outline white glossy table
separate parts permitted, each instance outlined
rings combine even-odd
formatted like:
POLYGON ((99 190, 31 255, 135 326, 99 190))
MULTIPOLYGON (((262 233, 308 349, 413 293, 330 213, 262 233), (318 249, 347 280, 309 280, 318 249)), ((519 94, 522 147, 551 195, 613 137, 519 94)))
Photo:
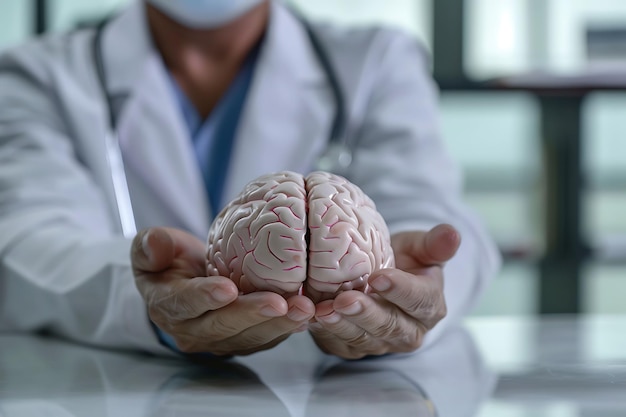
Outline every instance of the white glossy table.
POLYGON ((494 318, 468 320, 466 328, 452 330, 435 345, 414 355, 346 362, 321 354, 306 334, 297 335, 273 350, 220 364, 198 364, 183 360, 95 350, 48 338, 0 334, 0 417, 139 416, 333 416, 379 416, 574 417, 626 416, 626 317, 585 317, 580 319, 564 317, 548 319, 494 318))

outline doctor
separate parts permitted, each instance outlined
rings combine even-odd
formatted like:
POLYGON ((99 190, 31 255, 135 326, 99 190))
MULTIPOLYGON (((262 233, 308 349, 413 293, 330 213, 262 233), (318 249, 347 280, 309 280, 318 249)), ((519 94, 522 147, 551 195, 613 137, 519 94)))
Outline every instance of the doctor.
POLYGON ((47 331, 75 341, 101 346, 164 353, 176 350, 224 355, 245 354, 273 347, 293 333, 308 330, 322 351, 346 358, 411 351, 431 342, 449 325, 467 313, 499 266, 498 254, 481 225, 461 202, 461 178, 438 136, 436 93, 422 47, 402 33, 376 28, 353 30, 304 22, 275 0, 140 0, 99 28, 38 39, 4 54, 0 59, 0 331, 47 331), (204 241, 212 218, 251 178, 284 169, 305 173, 315 168, 337 130, 348 153, 340 154, 333 168, 361 187, 373 199, 389 226, 398 267, 372 276, 373 297, 350 291, 316 306, 300 295, 287 300, 267 292, 239 296, 234 284, 224 277, 204 277, 204 241), (121 189, 135 210, 126 216, 121 189), (129 222, 141 230, 134 238, 128 234, 129 222))

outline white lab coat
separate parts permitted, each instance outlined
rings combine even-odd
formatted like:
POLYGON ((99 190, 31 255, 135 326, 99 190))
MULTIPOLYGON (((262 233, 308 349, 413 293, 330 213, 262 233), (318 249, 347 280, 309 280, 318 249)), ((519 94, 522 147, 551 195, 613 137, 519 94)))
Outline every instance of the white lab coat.
MULTIPOLYGON (((153 333, 141 298, 135 287, 129 259, 130 241, 122 236, 103 137, 109 128, 107 110, 93 62, 93 29, 66 34, 51 35, 6 52, 0 59, 0 331, 32 331, 44 329, 82 343, 165 353, 153 333)), ((460 172, 446 152, 439 133, 435 85, 430 78, 424 51, 415 41, 398 32, 386 29, 349 30, 315 24, 341 81, 349 114, 349 133, 354 146, 353 163, 346 175, 373 198, 392 231, 426 229, 444 221, 457 226, 464 238, 458 256, 446 266, 446 291, 449 313, 440 328, 466 314, 498 267, 499 257, 481 225, 462 203, 460 172)), ((170 87, 166 70, 149 37, 142 2, 135 3, 106 26, 102 46, 108 92, 115 97, 120 139, 137 227, 170 226, 186 229, 204 240, 212 217, 190 139, 170 87)), ((237 133, 223 200, 229 201, 249 180, 266 173, 285 169, 306 173, 324 149, 335 108, 329 84, 300 22, 278 2, 273 2, 269 27, 237 133)))

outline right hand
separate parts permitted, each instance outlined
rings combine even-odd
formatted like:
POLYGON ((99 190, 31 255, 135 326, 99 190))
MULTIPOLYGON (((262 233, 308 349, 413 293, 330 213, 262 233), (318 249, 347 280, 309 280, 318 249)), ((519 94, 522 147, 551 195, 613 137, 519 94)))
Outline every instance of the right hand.
POLYGON ((287 299, 275 293, 262 292, 240 295, 237 287, 229 278, 217 276, 206 277, 205 244, 195 237, 181 230, 170 228, 151 228, 139 232, 132 242, 131 257, 136 285, 147 305, 150 318, 155 325, 173 337, 179 349, 185 353, 211 353, 217 355, 245 355, 272 348, 284 340, 292 333, 306 330, 309 320, 315 315, 315 305, 305 296, 293 296, 287 299))

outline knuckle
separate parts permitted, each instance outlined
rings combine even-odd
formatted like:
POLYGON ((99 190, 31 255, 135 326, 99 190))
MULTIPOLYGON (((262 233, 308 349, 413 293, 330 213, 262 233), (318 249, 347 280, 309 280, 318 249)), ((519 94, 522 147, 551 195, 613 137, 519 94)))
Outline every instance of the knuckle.
POLYGON ((399 337, 403 337, 403 332, 399 325, 398 312, 394 309, 387 317, 383 324, 379 326, 376 332, 376 337, 383 339, 387 339, 394 340, 399 337))
POLYGON ((418 349, 422 346, 423 342, 423 337, 420 335, 415 338, 413 343, 409 345, 409 349, 408 352, 412 352, 418 349))
POLYGON ((400 336, 395 339, 389 339, 386 344, 386 345, 392 352, 397 353, 411 353, 420 348, 423 342, 423 337, 424 333, 420 327, 416 327, 413 331, 409 331, 405 332, 400 336))
POLYGON ((416 315, 421 309, 424 302, 424 295, 419 293, 409 295, 405 308, 408 313, 412 315, 416 315))
POLYGON ((442 313, 441 307, 442 307, 441 297, 430 293, 422 293, 424 294, 419 294, 413 297, 407 308, 409 313, 414 316, 419 318, 424 321, 432 321, 442 313))
POLYGON ((445 318, 447 315, 447 305, 443 298, 439 304, 439 308, 436 313, 434 319, 438 322, 445 318))
POLYGON ((414 326, 412 331, 404 333, 402 337, 398 338, 399 342, 396 347, 398 352, 407 353, 413 352, 421 347, 424 341, 424 335, 428 332, 428 328, 422 322, 417 322, 414 326))
POLYGON ((414 351, 421 347, 423 340, 423 335, 421 331, 417 330, 415 332, 405 335, 403 342, 400 346, 400 352, 405 353, 409 353, 414 351))
POLYGON ((367 346, 368 343, 370 338, 368 333, 367 332, 363 332, 363 333, 356 335, 351 335, 345 339, 347 344, 350 346, 355 347, 367 346))
POLYGON ((421 299, 411 299, 407 304, 403 305, 402 309, 404 310, 407 315, 414 318, 418 318, 421 317, 421 299))
POLYGON ((423 317, 422 321, 428 329, 431 329, 444 318, 446 317, 447 313, 447 307, 445 302, 442 296, 439 301, 434 303, 423 317))

